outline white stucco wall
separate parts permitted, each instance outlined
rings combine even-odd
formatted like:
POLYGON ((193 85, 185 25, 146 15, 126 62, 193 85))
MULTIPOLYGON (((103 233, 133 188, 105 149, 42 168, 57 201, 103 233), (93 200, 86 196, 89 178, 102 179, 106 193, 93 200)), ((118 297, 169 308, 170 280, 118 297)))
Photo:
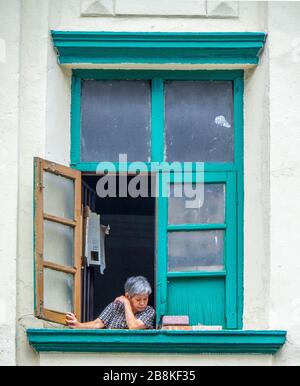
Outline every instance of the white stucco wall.
POLYGON ((18 111, 19 105, 18 101, 19 91, 19 64, 20 12, 19 1, 13 0, 8 3, 0 0, 0 214, 0 299, 0 365, 14 365, 16 361, 16 352, 15 348, 16 342, 16 272, 17 250, 18 186, 18 124, 19 118, 18 111))
MULTIPOLYGON (((14 299, 9 306, 9 318, 0 331, 0 339, 8 337, 4 356, 6 361, 14 362, 15 326, 17 317, 17 364, 100 364, 115 365, 128 364, 133 359, 138 364, 267 364, 300 363, 299 298, 298 279, 300 267, 297 256, 297 213, 300 209, 296 202, 299 188, 299 158, 297 148, 300 137, 297 131, 300 81, 298 73, 300 54, 291 44, 300 34, 296 15, 300 15, 300 3, 289 3, 239 2, 239 17, 219 18, 202 17, 188 18, 115 16, 81 17, 81 0, 22 0, 21 41, 14 46, 14 64, 5 70, 17 75, 20 61, 20 84, 16 78, 8 88, 12 99, 10 103, 12 127, 17 128, 19 106, 19 149, 8 153, 12 165, 18 165, 19 176, 8 174, 2 166, 4 160, 7 165, 8 155, 0 154, 0 172, 10 183, 4 192, 1 184, 0 194, 10 198, 10 207, 6 205, 4 213, 15 213, 10 228, 3 233, 4 223, 0 220, 1 236, 15 244, 17 236, 17 214, 18 218, 18 259, 17 274, 18 282, 16 287, 16 253, 10 249, 7 255, 13 263, 8 270, 14 279, 3 278, 0 282, 0 303, 3 292, 5 299, 14 299), (223 356, 189 355, 68 354, 46 353, 38 355, 28 344, 25 334, 25 328, 52 324, 39 321, 33 317, 33 297, 32 164, 35 155, 68 165, 70 148, 70 71, 57 65, 56 58, 49 35, 49 29, 64 30, 142 31, 264 31, 270 34, 258 68, 246 70, 245 78, 245 281, 244 329, 265 329, 270 328, 289 329, 289 342, 284 350, 275 356, 223 356), (14 310, 17 290, 17 316, 14 310), (19 184, 19 193, 17 198, 17 180, 19 184)), ((0 42, 2 33, 17 40, 18 28, 7 21, 7 1, 0 0, 0 7, 5 3, 6 24, 0 24, 0 42)), ((3 141, 7 152, 11 143, 17 143, 17 130, 6 129, 3 141)), ((0 121, 6 115, 0 101, 0 121)), ((6 80, 7 76, 0 72, 0 79, 6 80)), ((18 1, 9 1, 12 7, 17 5, 18 1)))
POLYGON ((300 123, 299 107, 300 97, 300 2, 283 2, 274 4, 269 9, 268 31, 272 39, 270 43, 270 161, 271 214, 270 243, 271 260, 269 308, 270 327, 275 328, 285 328, 288 332, 288 341, 281 353, 273 359, 276 364, 300 365, 300 287, 299 230, 300 206, 299 202, 300 190, 300 137, 299 133, 300 123))
MULTIPOLYGON (((81 17, 81 2, 78 0, 54 0, 52 7, 56 7, 60 11, 60 15, 52 25, 53 29, 63 30, 118 31, 154 31, 177 32, 184 31, 188 32, 207 31, 260 31, 264 26, 264 16, 261 10, 264 6, 263 2, 242 1, 239 5, 239 17, 235 18, 209 17, 164 17, 142 16, 135 17, 131 16, 101 17, 81 17)), ((134 0, 135 2, 144 3, 146 10, 149 5, 152 9, 158 3, 158 7, 161 0, 134 0)), ((170 13, 172 13, 173 8, 172 3, 169 3, 170 13)), ((126 1, 132 4, 132 0, 126 1)), ((185 4, 185 0, 180 2, 185 4)))
POLYGON ((271 366, 272 362, 272 357, 267 355, 204 355, 154 354, 137 354, 127 353, 123 354, 115 353, 105 353, 107 354, 94 353, 41 353, 40 358, 40 365, 45 366, 80 366, 84 365, 97 366, 130 366, 128 367, 137 366, 205 366, 271 366))
POLYGON ((21 40, 20 63, 20 116, 19 177, 19 230, 18 273, 17 302, 17 363, 25 365, 30 364, 38 364, 38 357, 28 345, 25 330, 28 323, 34 326, 42 325, 33 318, 34 311, 33 278, 33 156, 45 157, 47 97, 48 46, 49 33, 48 28, 48 2, 35 0, 22 1, 21 40))
MULTIPOLYGON (((269 289, 269 273, 270 267, 269 252, 269 164, 269 41, 268 38, 261 56, 259 66, 245 72, 244 109, 244 224, 244 329, 261 329, 268 328, 267 306, 269 289)), ((268 12, 267 3, 260 4, 262 12, 261 16, 266 26, 268 12)))

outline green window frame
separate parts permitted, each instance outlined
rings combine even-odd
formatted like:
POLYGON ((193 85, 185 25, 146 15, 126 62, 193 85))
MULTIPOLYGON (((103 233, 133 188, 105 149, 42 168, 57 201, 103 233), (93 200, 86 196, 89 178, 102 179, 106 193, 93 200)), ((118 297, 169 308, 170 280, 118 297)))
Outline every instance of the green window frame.
MULTIPOLYGON (((157 322, 169 309, 173 309, 172 300, 168 299, 168 285, 184 280, 190 280, 191 292, 198 281, 205 280, 225 280, 225 290, 224 307, 225 311, 223 327, 229 329, 241 329, 243 312, 243 171, 243 88, 244 74, 243 70, 198 70, 188 71, 142 70, 73 70, 72 79, 71 127, 71 167, 84 172, 96 172, 98 162, 80 162, 80 129, 81 83, 83 79, 106 80, 147 80, 151 82, 152 101, 151 162, 147 164, 149 170, 153 170, 164 160, 164 82, 168 80, 233 81, 234 159, 233 163, 204 163, 204 182, 222 182, 226 184, 226 219, 224 224, 205 225, 201 224, 174 226, 167 224, 168 206, 168 199, 159 196, 157 207, 157 241, 156 250, 157 254, 156 281, 156 300, 157 322), (184 272, 172 273, 167 273, 167 238, 168 232, 175 232, 180 229, 190 232, 196 229, 215 229, 220 226, 226 231, 225 254, 225 269, 221 272, 197 272, 188 273, 184 272)), ((114 163, 114 171, 126 171, 129 165, 114 163)), ((158 166, 158 177, 163 173, 158 166)), ((208 285, 204 291, 209 291, 208 285)))
MULTIPOLYGON (((234 174, 236 179, 236 289, 228 287, 228 293, 234 297, 237 306, 236 315, 238 329, 242 329, 243 301, 243 117, 243 81, 244 75, 242 70, 192 71, 177 70, 171 71, 145 71, 99 70, 99 65, 116 63, 120 65, 153 64, 205 65, 212 64, 224 69, 231 65, 241 68, 258 64, 260 54, 266 39, 266 34, 262 32, 239 32, 159 33, 123 32, 51 31, 54 47, 57 51, 59 64, 71 68, 79 68, 94 67, 98 70, 73 70, 72 82, 71 151, 71 167, 83 171, 96 171, 97 164, 85 164, 80 161, 80 96, 81 78, 104 79, 152 79, 152 103, 154 107, 152 117, 153 128, 152 133, 152 154, 151 163, 160 162, 163 156, 163 121, 164 117, 163 98, 163 85, 164 79, 232 80, 234 85, 234 162, 230 164, 204 164, 204 173, 212 172, 214 176, 220 173, 234 174)), ((274 354, 286 342, 286 331, 242 331, 238 330, 216 331, 182 331, 150 330, 139 331, 46 329, 26 329, 29 342, 37 351, 88 352, 134 352, 211 353, 245 353, 274 354)), ((157 299, 163 293, 161 285, 157 287, 157 299)), ((164 206, 165 200, 157 200, 160 208, 164 206)), ((160 225, 164 226, 165 216, 160 216, 160 225)), ((116 165, 119 171, 127 165, 116 165)), ((165 239, 161 238, 160 249, 165 239)))
POLYGON ((190 173, 184 178, 177 175, 172 175, 169 183, 202 183, 206 184, 215 183, 225 183, 225 219, 224 223, 213 223, 205 224, 201 223, 193 224, 168 224, 168 208, 169 200, 165 197, 159 196, 159 231, 160 237, 158 240, 160 296, 160 307, 157 311, 158 315, 171 314, 177 313, 177 305, 169 294, 170 292, 174 294, 174 298, 180 297, 182 293, 186 292, 190 302, 185 309, 197 310, 198 307, 196 298, 201 296, 209 298, 211 293, 215 296, 219 289, 224 292, 223 296, 224 320, 220 322, 220 314, 222 310, 218 310, 212 309, 209 316, 209 320, 218 320, 219 322, 211 324, 222 325, 227 328, 234 329, 238 327, 238 308, 237 283, 237 257, 236 238, 237 230, 236 207, 236 173, 231 171, 221 172, 215 172, 194 173, 190 173), (168 234, 176 232, 202 232, 222 229, 224 233, 224 270, 212 271, 204 271, 184 272, 185 271, 172 272, 168 272, 168 234))

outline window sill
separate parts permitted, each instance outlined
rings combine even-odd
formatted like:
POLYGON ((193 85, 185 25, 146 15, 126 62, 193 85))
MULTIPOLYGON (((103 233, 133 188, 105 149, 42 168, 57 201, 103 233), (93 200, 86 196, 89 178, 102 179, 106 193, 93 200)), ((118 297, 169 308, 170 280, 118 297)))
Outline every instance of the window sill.
POLYGON ((103 330, 33 329, 28 329, 27 334, 29 342, 38 352, 46 351, 67 352, 133 352, 156 353, 240 353, 263 354, 275 354, 284 344, 286 340, 286 331, 245 331, 241 330, 205 331, 144 330, 140 331, 118 330, 103 330))

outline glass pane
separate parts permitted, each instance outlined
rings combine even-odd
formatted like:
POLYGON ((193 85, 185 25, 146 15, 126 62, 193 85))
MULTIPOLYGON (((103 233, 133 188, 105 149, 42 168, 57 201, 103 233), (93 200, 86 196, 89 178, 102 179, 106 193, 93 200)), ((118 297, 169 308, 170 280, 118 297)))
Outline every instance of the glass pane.
POLYGON ((44 211, 45 213, 61 217, 72 219, 74 218, 74 181, 68 178, 53 174, 54 173, 45 172, 43 176, 44 194, 44 211))
POLYGON ((44 271, 44 308, 54 311, 64 313, 69 312, 73 312, 73 275, 45 268, 44 271))
POLYGON ((228 81, 218 81, 213 82, 203 81, 170 81, 165 83, 165 119, 166 141, 166 160, 172 162, 172 161, 209 162, 232 162, 234 157, 233 150, 233 97, 232 82, 228 81))
POLYGON ((170 196, 168 210, 168 218, 169 224, 196 224, 219 223, 225 223, 225 184, 213 184, 209 183, 203 184, 196 184, 194 185, 185 183, 184 185, 175 184, 170 185, 170 196), (181 192, 182 192, 182 197, 175 197, 181 192), (179 193, 175 192, 179 186, 179 193), (195 200, 197 196, 199 199, 195 200), (190 194, 194 191, 193 195, 190 194))
POLYGON ((65 225, 45 220, 44 223, 44 260, 50 262, 62 265, 70 266, 72 267, 74 265, 73 260, 74 228, 65 225))
POLYGON ((127 154, 128 162, 141 161, 150 161, 151 151, 151 91, 150 82, 142 81, 103 81, 87 80, 82 82, 81 129, 81 160, 86 162, 110 161, 115 162, 119 161, 119 154, 127 154))
POLYGON ((224 231, 216 230, 212 231, 192 231, 186 232, 182 231, 178 232, 170 232, 168 235, 168 271, 216 271, 224 269, 224 231))

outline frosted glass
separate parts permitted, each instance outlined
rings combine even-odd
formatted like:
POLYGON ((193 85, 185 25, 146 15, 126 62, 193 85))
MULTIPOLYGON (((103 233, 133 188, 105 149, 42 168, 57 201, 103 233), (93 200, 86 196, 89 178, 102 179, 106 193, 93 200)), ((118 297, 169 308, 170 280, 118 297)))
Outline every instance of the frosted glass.
MULTIPOLYGON (((225 184, 207 184, 197 184, 196 186, 192 186, 192 184, 185 184, 179 187, 182 189, 182 197, 175 197, 176 189, 174 185, 170 185, 170 196, 168 210, 168 218, 169 224, 197 224, 220 223, 225 223, 225 184), (202 192, 201 197, 201 206, 196 208, 188 208, 186 204, 192 201, 191 199, 185 195, 185 187, 189 187, 195 189, 199 186, 199 192, 202 192)), ((193 196, 192 200, 194 200, 193 196)))
POLYGON ((53 174, 54 173, 45 172, 43 176, 44 194, 44 212, 51 215, 73 219, 74 217, 74 181, 68 178, 53 174))
POLYGON ((45 268, 44 271, 44 308, 54 311, 64 313, 69 312, 73 312, 73 275, 45 268))
POLYGON ((50 221, 44 220, 44 260, 47 261, 62 265, 70 266, 74 266, 73 259, 74 233, 74 229, 72 227, 50 221))
POLYGON ((150 161, 151 153, 151 91, 150 82, 144 81, 104 81, 86 80, 82 82, 81 127, 81 160, 85 162, 95 162, 104 161, 119 162, 119 154, 127 154, 127 159, 129 162, 140 161, 150 161))
POLYGON ((177 232, 169 232, 168 237, 168 271, 215 271, 224 269, 224 232, 219 230, 214 230, 212 231, 191 231, 187 232, 183 231, 177 232))
POLYGON ((165 83, 165 121, 166 143, 166 160, 170 162, 174 161, 207 162, 233 162, 233 97, 232 82, 228 81, 170 81, 165 83))

